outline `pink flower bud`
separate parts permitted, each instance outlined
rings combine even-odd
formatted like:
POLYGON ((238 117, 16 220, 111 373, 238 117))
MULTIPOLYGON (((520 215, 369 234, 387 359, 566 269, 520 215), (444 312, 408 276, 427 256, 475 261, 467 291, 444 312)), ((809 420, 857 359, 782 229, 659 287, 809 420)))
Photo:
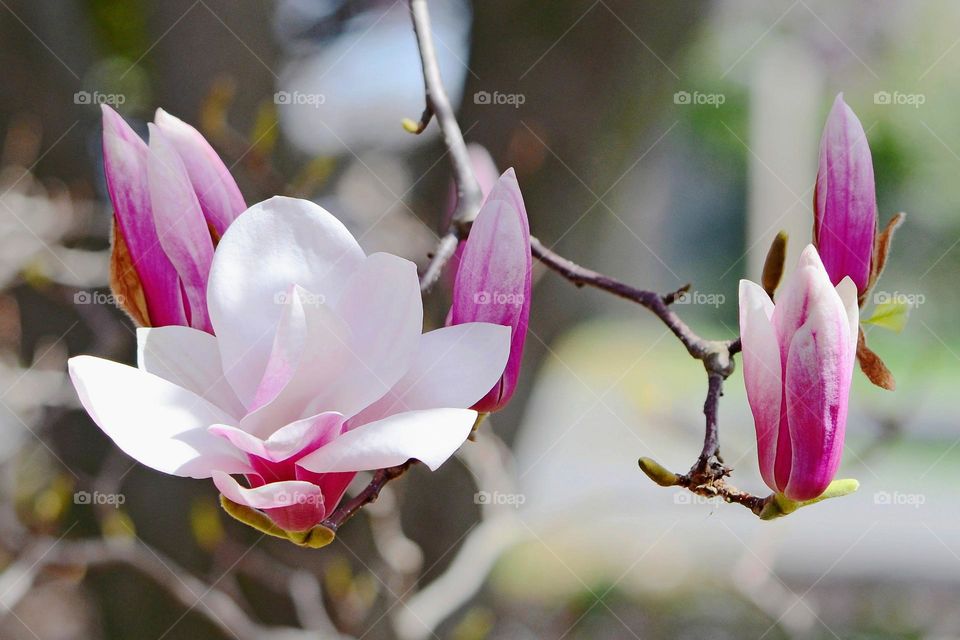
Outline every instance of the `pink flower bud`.
POLYGON ((195 129, 163 111, 158 111, 156 124, 150 124, 150 145, 146 144, 114 110, 103 106, 103 147, 105 172, 109 194, 115 210, 117 236, 114 247, 115 282, 123 282, 125 297, 143 297, 146 308, 131 314, 149 326, 185 325, 211 332, 212 328, 206 306, 206 286, 215 244, 228 226, 246 207, 233 178, 211 147, 195 129), (139 287, 130 287, 130 270, 135 272, 139 287))
POLYGON ((815 222, 814 241, 832 283, 836 284, 849 275, 861 294, 865 292, 869 284, 877 225, 877 209, 871 152, 861 123, 839 93, 828 117, 821 140, 815 199, 815 222))
POLYGON ((745 385, 756 428, 760 468, 763 479, 771 489, 795 501, 812 500, 824 491, 836 474, 842 454, 849 396, 858 334, 858 311, 856 286, 847 276, 834 288, 815 248, 809 244, 801 256, 797 268, 779 294, 776 305, 758 284, 745 280, 740 283, 740 317, 745 385))
POLYGON ((474 222, 460 261, 453 290, 453 302, 448 321, 451 326, 471 322, 486 322, 510 327, 512 331, 510 356, 501 380, 472 408, 481 413, 496 411, 504 407, 512 396, 517 383, 528 325, 532 284, 532 258, 530 249, 529 224, 521 193, 513 170, 509 169, 502 175, 489 194, 474 222))

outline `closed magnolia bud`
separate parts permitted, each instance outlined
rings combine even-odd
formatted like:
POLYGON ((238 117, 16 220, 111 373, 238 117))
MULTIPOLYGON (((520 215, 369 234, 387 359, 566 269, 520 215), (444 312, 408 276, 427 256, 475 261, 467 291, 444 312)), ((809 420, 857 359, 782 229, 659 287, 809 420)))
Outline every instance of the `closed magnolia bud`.
POLYGON ((528 325, 532 284, 532 262, 528 219, 520 190, 513 170, 509 169, 500 177, 483 204, 473 224, 462 255, 456 277, 448 324, 455 325, 471 322, 486 322, 511 327, 511 351, 503 376, 484 398, 472 407, 478 412, 489 413, 503 408, 512 396, 517 383, 528 325))
POLYGON ((836 99, 827 120, 820 143, 819 164, 814 202, 815 210, 814 242, 832 283, 836 285, 846 277, 850 277, 862 295, 869 287, 877 226, 877 208, 872 157, 863 127, 840 93, 836 99))
POLYGON ((795 501, 811 500, 824 492, 836 474, 843 449, 849 395, 858 335, 857 291, 851 279, 847 276, 834 288, 814 246, 810 245, 803 251, 797 268, 782 288, 775 304, 759 285, 746 280, 740 282, 740 318, 745 386, 755 422, 761 476, 771 489, 795 501))

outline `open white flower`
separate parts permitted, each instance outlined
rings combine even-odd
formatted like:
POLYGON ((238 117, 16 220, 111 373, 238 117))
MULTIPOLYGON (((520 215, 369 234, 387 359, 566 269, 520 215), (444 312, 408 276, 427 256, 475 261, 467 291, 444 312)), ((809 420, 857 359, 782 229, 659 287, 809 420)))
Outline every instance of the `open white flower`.
POLYGON ((84 407, 103 431, 125 452, 152 469, 175 475, 212 479, 230 501, 265 512, 276 525, 287 531, 307 531, 319 523, 336 507, 355 472, 390 467, 416 458, 434 470, 456 451, 470 433, 477 414, 468 408, 485 395, 502 375, 510 350, 510 328, 486 323, 470 323, 422 333, 422 305, 415 264, 383 252, 366 256, 348 230, 330 213, 308 201, 277 197, 251 207, 232 223, 216 248, 207 288, 208 312, 215 335, 181 326, 138 329, 138 369, 88 355, 70 359, 70 374, 84 407), (247 487, 230 475, 244 474, 247 487))

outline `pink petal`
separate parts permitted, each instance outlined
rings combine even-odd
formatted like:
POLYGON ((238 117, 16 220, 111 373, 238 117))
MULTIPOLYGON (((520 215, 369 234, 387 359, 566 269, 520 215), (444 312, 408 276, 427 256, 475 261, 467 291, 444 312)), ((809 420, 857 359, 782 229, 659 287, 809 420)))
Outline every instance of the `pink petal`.
POLYGON ((174 147, 182 160, 207 222, 216 232, 218 236, 222 236, 229 224, 247 208, 239 188, 229 171, 215 151, 201 134, 192 126, 158 108, 155 118, 156 124, 174 147))
POLYGON ((514 392, 518 378, 529 318, 532 283, 532 259, 529 244, 529 227, 524 205, 514 172, 510 169, 503 174, 489 195, 475 221, 465 247, 454 287, 453 302, 450 317, 451 324, 461 324, 467 322, 487 322, 512 327, 511 352, 502 380, 502 385, 498 384, 474 407, 479 411, 492 411, 505 405, 514 392))
POLYGON ((818 222, 817 246, 831 280, 835 285, 849 275, 862 293, 868 284, 877 225, 877 210, 873 169, 871 152, 861 122, 838 94, 826 123, 820 145, 820 164, 817 178, 815 212, 818 222))
POLYGON ((144 289, 151 325, 158 326, 187 324, 177 272, 160 245, 151 210, 147 171, 148 146, 110 106, 103 105, 103 147, 105 175, 110 198, 114 208, 118 227, 128 248, 133 263, 144 289))
POLYGON ((308 482, 294 480, 264 484, 254 488, 245 488, 229 475, 221 472, 213 472, 213 480, 218 490, 227 498, 233 502, 263 511, 281 528, 288 531, 305 531, 321 523, 326 514, 322 492, 319 487, 308 482))
POLYGON ((179 274, 188 306, 190 326, 213 333, 206 305, 206 294, 207 282, 213 257, 213 244, 207 224, 183 163, 173 145, 159 128, 150 124, 150 141, 147 165, 148 181, 154 220, 161 245, 179 274))
POLYGON ((335 412, 328 412, 289 424, 277 430, 266 440, 259 438, 240 429, 229 425, 214 425, 209 428, 209 432, 227 439, 234 446, 248 454, 272 462, 281 462, 311 452, 339 435, 344 421, 343 415, 335 412))
POLYGON ((815 498, 823 492, 835 476, 842 455, 850 386, 852 375, 851 344, 846 314, 838 298, 826 300, 811 312, 810 319, 795 335, 790 345, 785 382, 787 411, 792 449, 792 461, 789 480, 783 492, 791 499, 800 501, 815 498))

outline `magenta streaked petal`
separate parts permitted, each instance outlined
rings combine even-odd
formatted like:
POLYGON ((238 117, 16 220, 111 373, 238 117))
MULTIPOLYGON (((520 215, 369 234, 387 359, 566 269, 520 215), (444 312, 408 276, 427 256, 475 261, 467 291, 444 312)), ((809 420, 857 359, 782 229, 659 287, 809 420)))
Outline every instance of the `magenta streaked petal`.
POLYGON ((532 284, 532 259, 529 243, 529 229, 526 211, 514 172, 510 169, 503 174, 487 198, 473 225, 463 253, 454 287, 450 323, 485 322, 512 327, 511 353, 500 384, 494 386, 490 393, 475 406, 476 410, 486 412, 500 409, 508 402, 516 387, 528 325, 532 284))
POLYGON ((789 498, 799 501, 815 498, 823 492, 835 476, 842 454, 852 367, 848 359, 848 332, 846 319, 837 299, 833 305, 826 303, 811 314, 810 322, 798 331, 791 342, 785 381, 787 411, 792 449, 792 460, 789 480, 783 492, 789 498))
POLYGON ((865 291, 869 281, 877 224, 877 209, 872 158, 865 132, 857 117, 839 94, 836 99, 827 120, 820 146, 820 164, 817 178, 815 207, 818 235, 816 242, 832 284, 837 284, 846 276, 851 277, 861 293, 865 291))
POLYGON ((212 239, 206 222, 183 163, 172 144, 158 127, 150 124, 150 139, 147 166, 148 182, 154 220, 161 245, 179 274, 188 306, 190 325, 194 328, 213 333, 206 305, 206 288, 214 251, 212 239))
POLYGON ((119 231, 122 235, 143 288, 152 326, 187 325, 180 289, 178 273, 160 245, 151 209, 147 166, 148 146, 113 109, 103 104, 103 146, 105 177, 110 198, 114 208, 119 231))
POLYGON ((155 118, 156 125, 166 136, 181 158, 206 220, 219 236, 223 235, 230 223, 247 208, 239 188, 226 166, 204 137, 192 126, 158 108, 155 118))

